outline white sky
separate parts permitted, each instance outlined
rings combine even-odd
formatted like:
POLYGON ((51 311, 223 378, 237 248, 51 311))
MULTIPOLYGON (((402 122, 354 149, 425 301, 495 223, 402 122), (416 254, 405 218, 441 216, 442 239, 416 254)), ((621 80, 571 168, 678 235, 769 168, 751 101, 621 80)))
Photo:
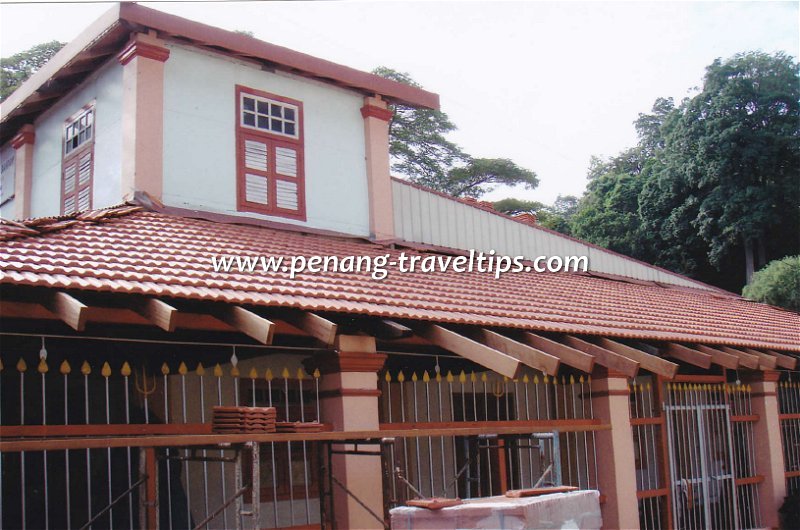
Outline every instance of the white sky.
MULTIPOLYGON (((800 45, 798 2, 551 3, 547 2, 251 2, 143 2, 144 5, 219 27, 252 31, 258 38, 366 71, 382 64, 409 73, 426 88, 440 94, 442 108, 459 128, 451 137, 473 156, 509 158, 539 174, 540 186, 534 191, 499 189, 487 197, 493 200, 512 195, 551 203, 558 194, 582 194, 590 155, 612 155, 635 144, 636 137, 632 122, 660 96, 682 99, 701 83, 705 66, 717 58, 748 50, 784 51, 797 58, 800 45)), ((16 4, 0 3, 0 55, 5 57, 47 40, 68 41, 112 4, 98 3, 16 4)))

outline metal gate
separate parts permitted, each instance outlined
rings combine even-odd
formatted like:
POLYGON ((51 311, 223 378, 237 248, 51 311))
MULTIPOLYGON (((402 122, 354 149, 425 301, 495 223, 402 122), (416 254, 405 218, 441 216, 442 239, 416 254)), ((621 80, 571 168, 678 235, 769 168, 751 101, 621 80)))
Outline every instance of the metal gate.
POLYGON ((731 529, 740 527, 737 507, 734 463, 729 405, 722 385, 694 384, 679 384, 668 384, 665 405, 674 520, 676 529, 731 529))

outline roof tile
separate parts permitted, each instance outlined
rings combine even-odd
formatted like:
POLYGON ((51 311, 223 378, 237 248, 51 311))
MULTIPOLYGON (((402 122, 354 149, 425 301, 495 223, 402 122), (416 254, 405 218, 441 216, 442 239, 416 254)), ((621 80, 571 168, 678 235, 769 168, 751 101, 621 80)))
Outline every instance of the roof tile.
MULTIPOLYGON (((386 317, 610 336, 623 338, 699 342, 800 351, 800 314, 716 292, 619 281, 590 275, 566 273, 508 273, 497 279, 489 273, 402 273, 391 269, 386 280, 373 280, 369 273, 304 273, 293 279, 283 272, 214 272, 211 256, 313 256, 399 255, 399 250, 366 241, 264 227, 223 223, 146 211, 139 207, 127 206, 84 213, 68 218, 55 218, 0 225, 0 283, 137 294, 269 306, 285 306, 311 310, 371 314, 386 317)), ((406 255, 424 255, 418 251, 406 249, 406 255)))

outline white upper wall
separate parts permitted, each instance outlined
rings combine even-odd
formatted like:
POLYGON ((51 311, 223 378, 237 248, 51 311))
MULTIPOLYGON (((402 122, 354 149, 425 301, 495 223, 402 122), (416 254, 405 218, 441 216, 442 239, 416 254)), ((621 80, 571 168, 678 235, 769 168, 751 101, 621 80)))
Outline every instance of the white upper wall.
POLYGON ((477 207, 421 189, 401 181, 393 180, 393 198, 396 237, 407 241, 456 249, 485 251, 495 250, 499 255, 520 256, 531 259, 541 256, 588 256, 589 270, 596 272, 689 287, 712 289, 704 284, 556 233, 535 226, 531 226, 481 209, 477 207))
POLYGON ((10 142, 0 149, 0 164, 1 168, 0 175, 0 218, 7 219, 15 219, 14 199, 15 191, 15 151, 10 142))
POLYGON ((95 102, 93 187, 92 208, 102 208, 121 203, 121 160, 122 138, 121 120, 122 116, 122 69, 115 57, 95 71, 78 87, 51 107, 36 120, 31 195, 31 217, 60 215, 62 152, 65 121, 87 104, 95 102))
POLYGON ((364 103, 360 94, 293 75, 265 71, 252 64, 181 45, 169 44, 170 56, 165 65, 164 120, 164 176, 162 201, 168 205, 266 219, 364 236, 369 236, 369 216, 365 154, 364 125, 360 110, 364 103), (304 115, 305 192, 307 218, 305 222, 237 210, 236 179, 236 84, 301 101, 304 115))

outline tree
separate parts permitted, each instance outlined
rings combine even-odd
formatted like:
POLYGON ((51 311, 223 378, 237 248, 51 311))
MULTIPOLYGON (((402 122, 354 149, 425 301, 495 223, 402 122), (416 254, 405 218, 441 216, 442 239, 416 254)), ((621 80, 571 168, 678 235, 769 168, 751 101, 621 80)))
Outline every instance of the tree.
POLYGON ((641 114, 634 124, 640 139, 637 145, 606 161, 593 156, 589 169, 589 184, 571 224, 574 235, 653 263, 732 290, 739 290, 752 269, 772 259, 796 253, 800 247, 800 185, 800 88, 797 62, 783 54, 768 55, 760 52, 740 53, 725 61, 718 59, 707 68, 701 91, 676 106, 671 99, 657 98, 650 114, 641 114))
POLYGON ((508 215, 517 215, 523 213, 530 213, 536 215, 538 224, 565 234, 570 235, 570 219, 577 209, 578 199, 573 196, 563 196, 559 195, 553 205, 549 206, 537 201, 531 201, 515 198, 507 198, 493 203, 494 209, 508 215))
POLYGON ((34 46, 27 50, 20 52, 9 57, 0 59, 0 67, 2 71, 2 80, 0 86, 0 101, 5 100, 18 87, 50 59, 57 52, 65 45, 57 41, 51 41, 34 46))
POLYGON ((800 256, 790 256, 779 260, 772 261, 765 267, 754 274, 752 282, 743 288, 743 296, 749 299, 789 309, 800 313, 800 256))
MULTIPOLYGON (((406 176, 412 181, 453 196, 477 198, 492 190, 497 185, 522 185, 529 189, 535 188, 539 183, 534 172, 520 167, 509 159, 474 158, 466 153, 456 144, 446 138, 446 134, 454 131, 456 127, 445 113, 439 110, 420 109, 398 104, 392 104, 393 117, 390 122, 390 153, 393 160, 392 169, 406 176)), ((372 71, 377 75, 415 87, 422 88, 409 75, 386 67, 379 67, 372 71)))
POLYGON ((797 251, 800 196, 798 182, 800 163, 800 91, 798 63, 783 53, 771 55, 760 52, 738 54, 725 61, 717 59, 707 68, 702 91, 681 106, 678 117, 664 133, 656 178, 672 181, 671 187, 677 192, 675 221, 688 226, 707 244, 707 260, 717 267, 732 253, 741 252, 747 264, 746 277, 748 281, 756 264, 763 265, 770 256, 780 257, 797 251))

